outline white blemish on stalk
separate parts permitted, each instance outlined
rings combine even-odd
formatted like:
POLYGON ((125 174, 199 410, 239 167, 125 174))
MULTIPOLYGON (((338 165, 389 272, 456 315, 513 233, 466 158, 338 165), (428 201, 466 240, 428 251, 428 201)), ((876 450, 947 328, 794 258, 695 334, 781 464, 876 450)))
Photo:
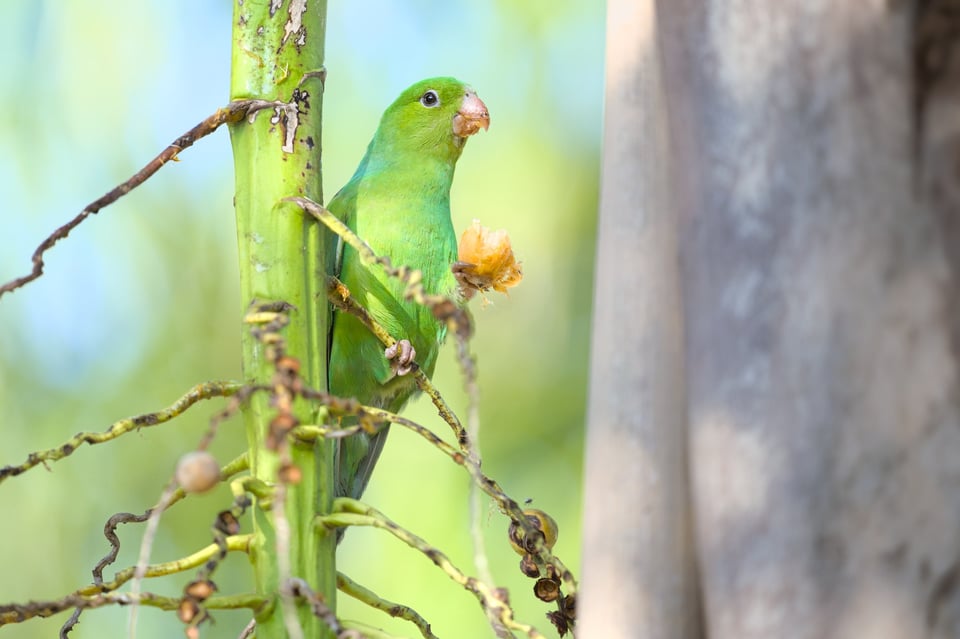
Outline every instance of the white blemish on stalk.
POLYGON ((284 27, 284 35, 281 42, 281 47, 287 41, 292 34, 297 33, 298 37, 295 43, 300 46, 305 43, 305 32, 303 32, 302 15, 307 11, 307 0, 291 0, 288 10, 288 20, 284 27))
POLYGON ((294 149, 294 142, 299 122, 299 112, 296 102, 284 105, 275 107, 275 114, 271 119, 271 123, 275 124, 279 123, 283 129, 284 133, 284 141, 281 150, 286 153, 293 153, 294 149))
POLYGON ((268 271, 270 266, 261 262, 255 262, 253 265, 255 272, 262 273, 268 271))
MULTIPOLYGON (((281 150, 286 153, 292 153, 294 149, 294 142, 299 124, 299 108, 296 99, 290 103, 274 101, 256 100, 250 101, 250 106, 246 120, 252 124, 255 120, 258 112, 272 107, 273 113, 270 119, 270 123, 275 126, 279 125, 284 130, 284 137, 281 150)), ((301 95, 306 96, 306 92, 301 95)))

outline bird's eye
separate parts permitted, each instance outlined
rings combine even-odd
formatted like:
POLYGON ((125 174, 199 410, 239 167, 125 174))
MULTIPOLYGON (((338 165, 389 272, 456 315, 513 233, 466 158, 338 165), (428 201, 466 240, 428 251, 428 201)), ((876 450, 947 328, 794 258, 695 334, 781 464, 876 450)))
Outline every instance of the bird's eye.
POLYGON ((430 108, 438 106, 440 102, 439 98, 435 90, 427 90, 420 98, 420 103, 424 106, 430 108))

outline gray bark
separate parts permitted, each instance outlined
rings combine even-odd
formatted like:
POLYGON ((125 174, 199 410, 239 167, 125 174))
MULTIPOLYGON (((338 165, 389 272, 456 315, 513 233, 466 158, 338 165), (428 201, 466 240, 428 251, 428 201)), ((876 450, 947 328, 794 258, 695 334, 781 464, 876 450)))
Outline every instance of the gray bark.
MULTIPOLYGON (((960 67, 951 48, 957 31, 955 2, 828 2, 824 0, 675 0, 659 3, 656 30, 663 57, 657 71, 648 70, 649 57, 633 53, 637 72, 665 78, 662 96, 643 100, 643 140, 662 139, 649 127, 668 126, 669 135, 632 168, 635 188, 651 188, 659 194, 610 196, 604 175, 604 207, 646 202, 679 214, 684 368, 667 370, 668 382, 650 382, 665 343, 642 340, 622 344, 617 358, 602 349, 605 337, 595 335, 593 372, 635 384, 632 437, 679 427, 656 411, 663 398, 685 397, 692 503, 706 630, 709 638, 943 638, 960 636, 960 287, 960 88, 960 67), (649 185, 650 165, 659 165, 663 180, 649 185)), ((640 270, 632 276, 650 290, 619 289, 623 298, 657 299, 677 281, 649 255, 636 262, 626 257, 651 247, 621 230, 619 246, 600 232, 598 279, 612 251, 640 270)), ((672 514, 647 509, 646 550, 625 555, 621 571, 655 548, 660 535, 673 534, 683 503, 672 514)), ((651 485, 627 477, 617 494, 621 507, 646 506, 651 485)), ((622 81, 608 86, 607 144, 616 103, 632 98, 622 81)), ((605 434, 597 394, 591 391, 589 446, 605 434)), ((618 313, 644 328, 644 315, 625 305, 603 309, 600 288, 597 315, 618 313)), ((600 485, 588 449, 587 513, 600 485)), ((596 576, 585 580, 585 609, 590 604, 596 576)), ((585 575, 597 574, 585 547, 585 575)), ((673 578, 641 572, 637 580, 673 578)), ((617 152, 607 148, 604 171, 617 152)), ((638 454, 634 462, 646 470, 647 458, 638 454)), ((616 5, 646 5, 610 0, 611 13, 616 5)), ((675 476, 658 466, 659 478, 675 476)), ((699 605, 691 594, 684 606, 699 605)), ((675 554, 673 568, 685 568, 675 554)))
POLYGON ((681 308, 678 284, 677 215, 670 203, 667 167, 667 133, 653 0, 608 3, 607 94, 596 279, 587 454, 581 636, 614 639, 694 637, 699 621, 693 566, 688 504, 681 308))

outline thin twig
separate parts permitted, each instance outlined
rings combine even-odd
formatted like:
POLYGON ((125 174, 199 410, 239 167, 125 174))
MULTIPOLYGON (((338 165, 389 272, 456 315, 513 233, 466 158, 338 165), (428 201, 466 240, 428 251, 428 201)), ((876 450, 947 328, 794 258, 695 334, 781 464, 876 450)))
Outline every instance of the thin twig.
MULTIPOLYGON (((357 405, 356 409, 349 414, 377 422, 386 422, 402 426, 418 434, 444 453, 456 463, 463 465, 465 458, 464 454, 442 439, 426 427, 398 414, 374 407, 357 405)), ((339 438, 363 431, 373 434, 376 430, 370 431, 362 424, 342 429, 332 429, 323 426, 307 425, 299 426, 292 431, 295 436, 304 440, 329 437, 334 438, 339 438)), ((303 389, 301 395, 306 399, 313 399, 325 403, 327 399, 334 398, 328 394, 310 389, 303 389)))
POLYGON ((120 539, 116 532, 118 525, 124 523, 141 523, 147 520, 150 516, 151 510, 149 509, 141 515, 137 515, 130 513, 116 513, 109 518, 104 526, 104 535, 107 539, 110 546, 110 551, 95 566, 92 571, 93 575, 94 584, 99 586, 103 584, 102 572, 105 567, 113 563, 116 559, 120 550, 120 539))
POLYGON ((270 386, 264 385, 249 384, 239 386, 231 397, 226 407, 222 410, 214 415, 210 418, 208 427, 201 439, 197 445, 196 450, 206 450, 212 442, 221 423, 238 413, 243 404, 249 400, 254 394, 270 390, 270 386))
MULTIPOLYGON (((468 405, 467 410, 467 452, 472 464, 480 467, 482 463, 479 445, 480 418, 479 411, 479 389, 476 378, 476 368, 475 361, 469 351, 467 340, 458 335, 456 341, 457 358, 461 365, 468 405)), ((480 489, 476 482, 471 482, 469 490, 469 502, 470 524, 474 555, 474 563, 480 578, 488 583, 494 583, 486 552, 482 521, 483 510, 480 489)))
MULTIPOLYGON (((18 623, 34 618, 46 618, 73 608, 91 609, 113 604, 130 605, 136 603, 169 611, 178 609, 181 601, 180 597, 170 597, 144 592, 135 597, 130 593, 112 592, 89 596, 72 594, 55 601, 35 601, 24 604, 0 604, 0 626, 13 623, 18 623)), ((267 599, 260 595, 252 593, 211 597, 204 602, 204 606, 209 609, 239 609, 244 608, 256 610, 267 604, 267 599)))
POLYGON ((355 620, 342 620, 341 624, 344 629, 337 639, 404 639, 371 625, 355 620))
POLYGON ((256 619, 251 619, 238 636, 237 639, 248 639, 253 636, 256 628, 256 619))
POLYGON ((84 609, 81 607, 77 607, 61 628, 59 632, 59 639, 68 639, 69 634, 75 626, 79 623, 79 619, 84 609))
POLYGON ((44 254, 85 220, 116 201, 146 181, 169 161, 177 159, 179 153, 188 148, 200 139, 212 133, 223 124, 239 122, 246 117, 251 117, 260 110, 271 108, 284 108, 288 103, 259 100, 242 100, 232 102, 206 118, 174 141, 131 177, 88 205, 70 221, 58 228, 41 242, 32 255, 32 270, 28 274, 14 279, 0 286, 0 297, 21 287, 42 276, 44 267, 44 254))
POLYGON ((14 466, 0 467, 0 483, 7 478, 19 475, 39 465, 60 460, 70 455, 85 442, 91 445, 107 442, 132 431, 166 422, 179 415, 201 400, 232 395, 242 388, 242 384, 231 381, 214 381, 197 384, 169 406, 159 411, 119 420, 113 424, 104 432, 82 432, 72 437, 58 447, 43 451, 31 453, 24 463, 14 466))
POLYGON ((285 514, 286 490, 286 485, 280 481, 275 488, 275 493, 271 509, 275 534, 275 543, 277 562, 278 579, 281 585, 280 592, 280 598, 284 622, 287 629, 287 633, 291 639, 303 639, 304 635, 298 617, 294 591, 291 585, 290 546, 290 526, 285 514))
MULTIPOLYGON (((193 569, 202 565, 221 551, 220 545, 213 543, 189 555, 172 561, 148 565, 145 569, 143 576, 147 578, 152 578, 180 573, 193 569)), ((136 566, 130 566, 117 572, 111 581, 98 584, 92 584, 79 589, 72 594, 81 596, 90 596, 105 592, 115 591, 133 578, 136 570, 136 566)), ((248 552, 252 534, 240 534, 226 537, 225 545, 229 552, 248 552)))
POLYGON ((425 639, 439 639, 433 633, 430 624, 418 613, 411 607, 384 599, 372 591, 357 583, 342 573, 337 572, 337 588, 342 592, 369 606, 381 611, 393 617, 398 617, 416 625, 425 639))
POLYGON ((333 611, 326 603, 322 594, 314 591, 305 580, 298 578, 290 578, 283 582, 283 590, 288 591, 292 597, 302 597, 306 599, 314 616, 324 622, 333 632, 338 639, 344 636, 343 627, 333 611))
POLYGON ((342 497, 334 500, 332 511, 329 515, 317 516, 316 521, 318 525, 328 527, 338 527, 356 525, 377 527, 386 530, 412 548, 416 549, 427 557, 454 581, 459 584, 475 596, 485 611, 490 611, 500 624, 509 629, 520 632, 533 639, 545 639, 543 635, 532 626, 516 621, 504 590, 495 588, 473 577, 469 577, 453 564, 446 555, 416 535, 400 526, 377 510, 357 500, 342 497))
POLYGON ((131 608, 129 618, 129 639, 135 639, 140 586, 145 576, 153 543, 155 539, 161 515, 168 506, 176 489, 176 480, 171 480, 165 488, 157 505, 151 510, 142 539, 137 562, 131 584, 130 594, 131 598, 131 608))

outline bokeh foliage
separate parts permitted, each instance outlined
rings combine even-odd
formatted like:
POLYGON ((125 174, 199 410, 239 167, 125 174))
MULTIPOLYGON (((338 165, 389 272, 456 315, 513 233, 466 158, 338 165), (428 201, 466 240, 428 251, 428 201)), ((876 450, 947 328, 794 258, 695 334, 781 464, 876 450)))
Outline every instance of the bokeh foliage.
MULTIPOLYGON (((486 308, 474 301, 482 399, 484 469, 512 494, 552 513, 562 528, 557 552, 572 567, 578 566, 581 461, 598 165, 602 70, 602 4, 581 0, 561 5, 539 2, 468 6, 464 3, 329 2, 323 148, 325 192, 331 195, 352 173, 384 107, 411 81, 440 73, 471 81, 491 110, 492 130, 469 141, 452 193, 455 226, 462 230, 475 216, 488 226, 508 228, 525 270, 524 284, 486 308)), ((32 450, 53 446, 79 430, 102 430, 117 418, 161 408, 199 380, 239 377, 240 298, 237 284, 231 149, 223 131, 202 142, 131 195, 88 222, 50 253, 45 277, 0 302, 0 464, 18 463, 32 450)), ((231 7, 185 2, 102 3, 50 1, 6 4, 0 12, 0 48, 6 62, 0 90, 9 115, 0 122, 0 211, 0 279, 22 274, 39 239, 227 100, 231 7)), ((1 485, 0 602, 56 597, 89 581, 92 564, 105 552, 102 524, 116 510, 142 511, 155 501, 180 452, 193 446, 216 404, 209 403, 170 423, 93 449, 1 485)), ((467 527, 466 474, 413 436, 395 428, 365 499, 449 553, 467 572, 473 572, 467 527)), ((376 530, 350 530, 340 552, 340 568, 384 596, 414 605, 442 637, 489 637, 489 629, 477 604, 423 559, 376 530)), ((172 559, 209 542, 213 514, 230 501, 226 488, 179 505, 164 518, 153 557, 172 559)), ((544 605, 534 599, 505 540, 506 521, 492 510, 486 525, 494 576, 510 590, 519 616, 548 632, 544 605)), ((71 637, 119 636, 125 629, 125 609, 88 612, 71 637)), ((145 639, 180 633, 175 616, 142 609, 138 635, 145 639)), ((456 367, 450 350, 442 355, 436 380, 455 407, 464 407, 456 367)), ((238 419, 224 427, 213 449, 224 462, 244 448, 243 427, 238 419)), ((3 629, 9 637, 54 636, 64 616, 3 629)), ((222 566, 217 582, 245 590, 250 572, 238 556, 222 566)), ((411 629, 340 598, 341 615, 363 617, 407 636, 411 629)), ((221 613, 206 636, 233 637, 245 621, 240 613, 221 613)), ((140 529, 120 529, 125 544, 118 566, 132 563, 140 529)), ((412 417, 444 429, 423 401, 408 409, 412 417)), ((178 585, 160 581, 150 588, 175 593, 178 585)))

